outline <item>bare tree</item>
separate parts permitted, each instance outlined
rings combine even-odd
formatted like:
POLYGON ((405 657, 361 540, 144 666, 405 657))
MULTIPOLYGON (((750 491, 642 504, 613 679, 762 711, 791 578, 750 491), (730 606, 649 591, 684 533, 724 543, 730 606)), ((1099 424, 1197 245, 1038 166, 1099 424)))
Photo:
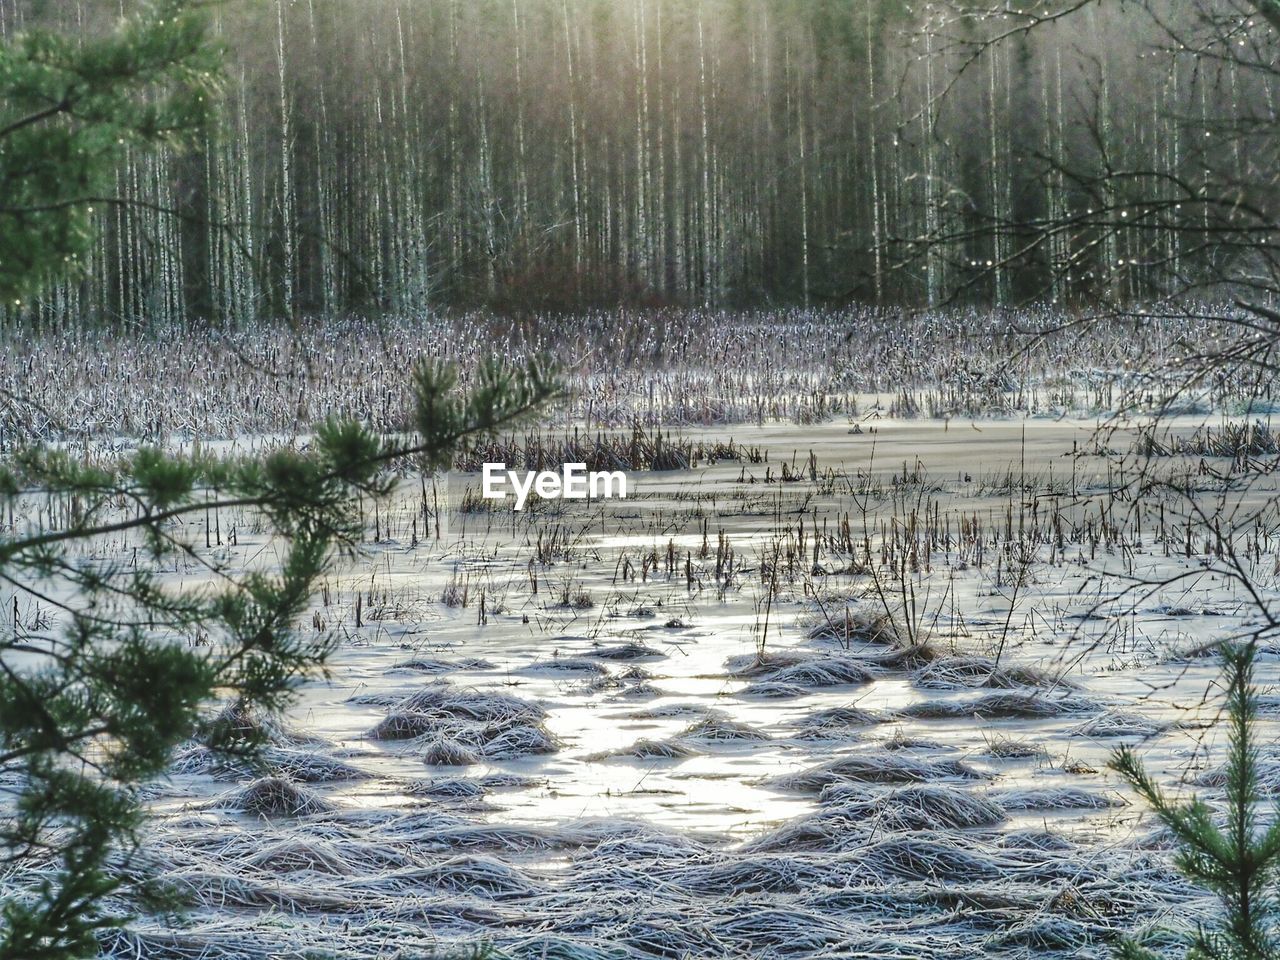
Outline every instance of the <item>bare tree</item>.
POLYGON ((1186 6, 1143 0, 1135 5, 1093 0, 975 6, 947 0, 923 28, 930 44, 950 63, 949 78, 925 108, 929 124, 945 124, 951 98, 1009 56, 1034 56, 1051 136, 1024 141, 1007 170, 1014 199, 996 189, 981 197, 958 182, 946 184, 946 214, 934 228, 915 236, 901 231, 890 242, 898 268, 941 254, 953 264, 949 301, 990 299, 1011 270, 1019 277, 1016 301, 1051 300, 1143 321, 1168 316, 1207 318, 1230 325, 1231 337, 1216 348, 1197 348, 1182 359, 1207 373, 1274 371, 1273 349, 1280 334, 1280 256, 1280 189, 1276 105, 1280 87, 1280 8, 1246 0, 1199 0, 1186 6), (1147 128, 1123 129, 1134 109, 1151 114, 1147 128))

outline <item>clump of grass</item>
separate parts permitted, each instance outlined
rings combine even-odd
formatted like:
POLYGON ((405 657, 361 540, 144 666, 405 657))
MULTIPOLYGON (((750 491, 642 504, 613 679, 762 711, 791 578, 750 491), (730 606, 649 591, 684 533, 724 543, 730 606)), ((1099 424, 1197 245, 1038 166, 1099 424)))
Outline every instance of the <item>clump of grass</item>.
POLYGON ((582 610, 592 609, 595 605, 595 600, 587 589, 579 585, 575 585, 571 580, 566 580, 562 588, 559 603, 561 607, 582 610))
POLYGON ((985 694, 975 699, 925 700, 899 709, 895 715, 906 718, 923 719, 954 719, 970 717, 985 719, 1035 719, 1056 717, 1095 710, 1096 704, 1084 698, 1019 691, 985 694))
POLYGON ((662 691, 650 683, 643 681, 624 686, 609 699, 614 700, 634 700, 655 698, 662 695, 662 691))
POLYGON ((523 790, 549 786, 549 782, 546 778, 530 776, 507 772, 495 772, 484 775, 479 781, 486 790, 523 790))
POLYGON ((457 777, 448 777, 416 781, 404 787, 406 793, 412 796, 422 796, 443 799, 474 799, 484 796, 486 792, 484 785, 479 780, 457 777))
POLYGON ((581 840, 569 829, 553 826, 545 827, 495 823, 479 823, 450 818, 442 819, 437 813, 423 818, 410 815, 389 826, 387 830, 403 842, 410 842, 416 847, 427 851, 486 850, 519 853, 567 848, 581 845, 581 840))
POLYGON ((1042 687, 1047 688, 1070 687, 1074 686, 1058 676, 1024 665, 1000 665, 993 659, 977 656, 949 656, 938 658, 916 670, 911 679, 916 686, 930 689, 1042 687))
POLYGON ((717 942, 733 944, 741 954, 759 956, 787 952, 802 954, 820 954, 838 946, 856 942, 865 932, 822 910, 805 908, 793 905, 781 906, 754 903, 751 908, 716 920, 709 927, 717 942))
POLYGON ((1050 756, 1047 749, 1043 744, 1024 738, 1020 738, 1001 734, 997 734, 987 740, 985 754, 998 759, 1046 759, 1050 756))
POLYGON ((200 905, 224 910, 251 909, 280 910, 292 914, 311 912, 342 911, 352 909, 352 899, 300 879, 252 873, 241 864, 238 869, 210 871, 201 867, 182 869, 166 873, 167 882, 186 899, 200 905))
POLYGON ((1070 918, 1049 914, 1020 921, 1006 930, 992 936, 988 942, 994 947, 1004 950, 1021 948, 1034 951, 1038 954, 1066 950, 1077 950, 1083 946, 1104 944, 1114 939, 1114 934, 1106 924, 1086 924, 1070 918))
POLYGON ((486 722, 512 721, 517 722, 536 722, 546 718, 546 711, 535 704, 514 696, 487 691, 465 690, 447 683, 433 683, 403 700, 399 709, 405 712, 436 713, 486 722))
POLYGON ((785 851, 792 853, 807 851, 838 852, 846 845, 864 841, 867 835, 867 824, 846 814, 845 810, 838 808, 823 809, 797 817, 747 842, 742 848, 743 852, 760 853, 785 851))
POLYGON ((306 751, 288 748, 273 747, 264 751, 261 757, 261 766, 273 775, 301 783, 323 783, 364 780, 372 776, 368 772, 336 758, 314 751, 306 751))
POLYGON ((592 650, 590 655, 602 659, 616 661, 632 661, 665 659, 666 655, 644 644, 632 640, 621 644, 602 646, 592 650))
POLYGON ((870 683, 873 678, 872 674, 863 666, 849 658, 823 658, 809 660, 789 665, 767 675, 764 679, 769 682, 792 684, 807 688, 816 688, 870 683))
POLYGON ((412 739, 426 735, 437 728, 440 723, 440 718, 429 714, 404 711, 397 711, 390 714, 377 724, 367 735, 373 740, 399 740, 412 739))
POLYGON ((948 759, 932 759, 916 757, 899 752, 867 751, 847 755, 798 773, 779 777, 771 782, 776 789, 806 792, 818 792, 834 784, 849 782, 890 784, 925 783, 952 780, 974 780, 989 779, 988 775, 960 761, 948 759))
POLYGON ((429 866, 409 869, 380 878, 380 883, 399 885, 406 890, 445 890, 491 900, 498 900, 516 897, 527 898, 540 891, 540 887, 519 870, 492 857, 475 855, 464 855, 449 858, 429 866))
POLYGON ((647 760, 652 759, 683 759, 694 755, 697 751, 691 746, 678 739, 657 740, 642 738, 627 746, 589 756, 589 760, 600 760, 612 758, 622 758, 647 760))
POLYGON ((807 637, 812 640, 836 643, 845 648, 858 644, 900 644, 900 638, 893 626, 891 619, 881 613, 874 613, 859 609, 852 609, 846 604, 841 610, 820 610, 811 614, 801 625, 807 629, 807 637))
POLYGON ((812 654, 794 651, 763 651, 757 653, 733 656, 727 659, 725 663, 727 674, 732 679, 758 679, 771 676, 784 669, 804 664, 812 659, 812 654))
POLYGON ((739 697, 753 699, 791 699, 806 696, 812 691, 808 688, 794 683, 789 683, 768 679, 764 679, 749 684, 737 693, 739 697))
POLYGON ((420 673, 436 675, 448 673, 460 670, 473 670, 477 671, 494 669, 494 664, 486 660, 477 658, 466 658, 459 660, 450 660, 426 657, 416 657, 409 660, 396 664, 395 669, 413 670, 420 673))
POLYGON ((923 639, 909 643, 905 643, 875 654, 860 653, 860 658, 866 662, 869 667, 905 671, 919 670, 943 655, 940 651, 930 640, 923 639))
POLYGON ((998 839, 999 845, 1009 849, 1028 849, 1036 851, 1048 851, 1063 852, 1076 850, 1076 844, 1063 835, 1042 829, 1043 830, 1017 830, 1004 833, 998 839))
POLYGON ((891 751, 902 750, 939 750, 944 749, 942 744, 937 741, 928 738, 907 734, 903 729, 898 729, 888 738, 881 741, 879 745, 882 749, 891 751))
POLYGON ((879 715, 855 706, 840 706, 822 709, 809 714, 804 720, 804 725, 811 727, 827 727, 844 728, 852 726, 862 726, 879 723, 882 719, 879 715))
POLYGON ((1026 811, 1102 810, 1127 806, 1127 801, 1115 794, 1089 790, 1075 786, 1054 786, 1050 787, 1028 787, 1008 788, 991 791, 990 797, 1006 810, 1026 811))
POLYGON ((1148 737, 1153 736, 1167 729, 1169 725, 1138 713, 1118 710, 1109 710, 1083 723, 1072 729, 1072 735, 1100 739, 1127 737, 1148 737))
MULTIPOLYGON (((1269 795, 1280 796, 1280 753, 1274 745, 1269 752, 1260 752, 1256 760, 1256 785, 1259 793, 1269 795)), ((1202 772, 1192 780, 1197 786, 1222 787, 1227 785, 1230 774, 1229 768, 1224 765, 1202 772)))
POLYGON ((798 719, 795 723, 797 730, 791 737, 798 740, 830 740, 847 741, 856 736, 855 729, 881 723, 884 718, 873 712, 854 706, 841 706, 817 710, 798 719))
POLYGON ((603 676, 608 674, 608 669, 594 660, 583 657, 554 657, 547 659, 535 661, 523 668, 520 672, 530 674, 561 674, 570 673, 603 676))
POLYGON ((1019 913, 1031 913, 1042 907, 1042 897, 1036 895, 1039 891, 1024 893, 994 885, 982 886, 933 886, 908 894, 910 902, 990 918, 994 922, 1019 913))
POLYGON ((334 811, 335 806, 307 788, 280 777, 263 777, 215 801, 211 804, 216 808, 233 810, 268 818, 309 816, 334 811))
POLYGON ((859 863, 875 877, 894 876, 906 879, 956 884, 995 879, 1005 874, 1011 865, 1006 864, 984 851, 972 847, 953 834, 918 833, 908 835, 890 836, 861 849, 857 855, 859 863))
POLYGON ((874 819, 877 829, 902 830, 968 829, 996 825, 1006 820, 1005 811, 991 799, 952 786, 932 784, 913 785, 871 795, 863 785, 839 784, 823 789, 819 801, 828 808, 839 808, 841 814, 853 819, 874 819))
POLYGON ((559 748, 559 741, 541 724, 517 724, 509 726, 500 726, 495 733, 491 727, 486 728, 478 733, 479 753, 487 759, 514 759, 535 755, 555 753, 559 748))
POLYGON ((652 832, 603 838, 588 849, 579 853, 575 860, 580 863, 589 863, 595 861, 608 863, 620 859, 630 863, 646 859, 669 861, 682 860, 694 857, 704 857, 712 853, 714 848, 701 838, 683 832, 675 833, 661 833, 652 832))
POLYGON ((824 863, 816 860, 748 851, 730 855, 676 864, 664 873, 669 880, 680 888, 704 895, 742 896, 749 894, 778 894, 793 893, 808 886, 829 885, 849 879, 850 871, 840 862, 824 863))
POLYGON ((469 581, 466 577, 460 581, 456 571, 441 592, 441 603, 450 608, 465 608, 469 601, 469 581))
POLYGON ((228 764, 227 758, 199 744, 195 744, 176 753, 170 766, 170 772, 184 775, 199 774, 222 778, 239 777, 242 771, 237 765, 228 764))
POLYGON ((355 875, 359 869, 338 845, 321 840, 291 837, 275 841, 252 853, 245 861, 253 867, 275 873, 317 873, 345 877, 355 875))
POLYGON ((746 724, 732 719, 721 713, 715 712, 691 724, 680 735, 681 739, 702 742, 758 742, 770 740, 769 735, 746 724))
POLYGON ((466 745, 454 739, 440 738, 428 742, 422 751, 422 761, 429 766, 470 766, 479 762, 479 757, 476 752, 466 745))
POLYGON ((542 723, 547 711, 537 705, 513 696, 498 693, 463 690, 446 683, 435 683, 399 702, 388 715, 369 732, 368 737, 377 740, 423 740, 426 746, 424 756, 429 763, 447 763, 449 757, 458 758, 457 766, 478 762, 479 758, 500 759, 554 752, 559 745, 542 723))
POLYGON ((711 715, 713 711, 701 704, 695 703, 676 703, 661 705, 636 711, 626 715, 627 719, 639 720, 701 718, 711 715))
POLYGON ((203 723, 197 733, 197 742, 207 745, 229 746, 233 749, 250 746, 269 744, 280 746, 294 746, 322 743, 318 738, 295 731, 285 726, 279 718, 261 709, 250 706, 245 701, 238 699, 228 703, 213 716, 203 723))

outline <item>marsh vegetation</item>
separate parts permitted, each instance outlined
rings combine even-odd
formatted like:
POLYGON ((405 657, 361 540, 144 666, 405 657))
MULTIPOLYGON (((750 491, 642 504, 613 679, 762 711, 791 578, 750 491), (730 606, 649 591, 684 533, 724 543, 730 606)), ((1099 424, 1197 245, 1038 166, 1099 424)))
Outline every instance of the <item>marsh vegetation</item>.
MULTIPOLYGON (((1267 398, 1236 382, 1194 392, 1170 369, 1137 377, 1109 343, 1089 341, 1009 367, 1001 336, 951 341, 947 316, 921 318, 900 336, 934 336, 932 354, 883 348, 918 365, 878 370, 876 352, 856 349, 857 316, 704 317, 696 339, 670 314, 641 318, 616 337, 595 317, 557 325, 556 336, 582 342, 572 395, 539 425, 459 451, 452 471, 425 476, 405 463, 393 494, 364 504, 357 551, 330 574, 300 619, 304 631, 336 639, 328 677, 303 684, 300 702, 279 720, 227 704, 220 724, 267 743, 257 759, 230 763, 194 734, 147 800, 157 819, 133 871, 157 870, 189 906, 182 923, 154 915, 103 942, 109 956, 385 956, 389 941, 410 952, 489 950, 514 957, 815 956, 851 951, 906 956, 1095 956, 1121 935, 1213 915, 1213 900, 1169 871, 1172 841, 1106 766, 1115 746, 1134 746, 1163 787, 1225 797, 1215 642, 1231 636, 1257 636, 1260 742, 1273 743, 1280 720, 1267 679, 1280 652, 1256 621, 1277 588, 1280 534, 1267 520, 1274 492, 1267 398), (479 499, 477 464, 493 459, 536 467, 570 458, 634 472, 628 500, 535 501, 521 514, 479 499)), ((464 363, 481 340, 471 317, 441 337, 439 326, 355 325, 293 337, 268 327, 205 342, 189 356, 110 339, 75 361, 86 334, 60 330, 28 335, 25 354, 6 357, 7 376, 46 366, 35 403, 8 407, 7 443, 45 438, 100 466, 145 442, 221 455, 311 443, 305 423, 341 411, 393 432, 408 424, 401 370, 432 343, 464 363)), ((183 593, 208 589, 210 560, 222 571, 271 570, 278 548, 254 509, 222 508, 170 531, 184 551, 151 563, 158 584, 183 593)), ((4 520, 9 533, 60 529, 78 508, 56 497, 24 496, 4 520)), ((57 625, 58 608, 15 592, 3 624, 12 636, 57 625)), ((85 543, 79 565, 133 557, 128 535, 85 543)), ((47 866, 35 859, 4 875, 9 890, 31 884, 47 866)), ((1275 791, 1280 758, 1264 747, 1262 785, 1275 791)), ((1138 349, 1191 334, 1153 328, 1138 349)), ((543 345, 536 330, 511 355, 543 345)))
POLYGON ((857 4, 846 0, 271 2, 0 0, 0 960, 485 956, 549 959, 1120 956, 1272 960, 1280 843, 1280 696, 1280 446, 1272 423, 1280 332, 1275 117, 1280 16, 1270 1, 857 4), (627 480, 627 498, 531 498, 522 510, 484 495, 487 463, 526 475, 558 476, 571 463, 627 480))

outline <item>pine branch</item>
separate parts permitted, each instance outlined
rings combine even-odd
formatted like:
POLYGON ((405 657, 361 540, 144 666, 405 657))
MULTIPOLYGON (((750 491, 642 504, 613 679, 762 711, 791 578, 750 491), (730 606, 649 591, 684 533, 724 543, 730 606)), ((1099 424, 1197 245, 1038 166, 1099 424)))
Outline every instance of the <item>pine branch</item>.
MULTIPOLYGON (((1130 748, 1119 749, 1110 764, 1154 811, 1176 840, 1175 864, 1185 877, 1217 894, 1223 912, 1217 928, 1198 928, 1188 940, 1188 960, 1269 960, 1276 952, 1276 906, 1271 890, 1280 871, 1280 823, 1258 835, 1256 811, 1260 798, 1257 750, 1253 742, 1257 710, 1257 693, 1253 684, 1254 644, 1222 646, 1227 695, 1226 706, 1229 736, 1225 776, 1225 824, 1219 827, 1212 810, 1201 798, 1179 803, 1167 798, 1130 748)), ((1125 943, 1117 955, 1131 959, 1148 956, 1136 945, 1125 943)))
MULTIPOLYGON (((559 394, 559 386, 539 362, 512 370, 495 362, 482 365, 471 391, 459 391, 453 368, 425 364, 414 372, 418 437, 392 443, 355 423, 332 421, 320 426, 307 453, 285 450, 236 462, 170 456, 150 449, 113 468, 85 467, 61 452, 24 453, 13 468, 0 468, 0 497, 16 498, 33 485, 56 494, 112 494, 131 503, 134 516, 94 523, 92 510, 73 528, 0 541, 0 577, 33 595, 49 592, 38 582, 57 577, 77 598, 65 606, 72 619, 64 636, 48 641, 54 655, 25 670, 0 657, 0 771, 18 783, 18 818, 0 830, 0 862, 16 865, 39 849, 60 860, 60 871, 27 897, 4 905, 0 932, 0 960, 89 956, 96 948, 97 932, 128 919, 104 909, 103 900, 129 887, 141 896, 145 888, 106 867, 121 850, 136 848, 144 819, 135 788, 164 773, 177 744, 200 728, 202 713, 215 697, 233 696, 243 709, 279 710, 290 702, 299 681, 324 670, 337 638, 295 629, 336 552, 362 533, 356 496, 384 496, 392 487, 395 465, 414 460, 429 470, 450 462, 458 445, 470 437, 510 427, 559 394), (286 552, 275 575, 219 569, 217 584, 193 595, 169 596, 147 572, 72 564, 65 552, 110 534, 140 532, 157 558, 183 546, 166 527, 191 515, 233 507, 259 511, 286 552), (193 648, 171 642, 170 635, 198 628, 218 637, 217 642, 193 648), (227 494, 206 500, 206 486, 227 494)), ((203 732, 208 747, 250 758, 261 744, 232 725, 214 724, 203 732)))

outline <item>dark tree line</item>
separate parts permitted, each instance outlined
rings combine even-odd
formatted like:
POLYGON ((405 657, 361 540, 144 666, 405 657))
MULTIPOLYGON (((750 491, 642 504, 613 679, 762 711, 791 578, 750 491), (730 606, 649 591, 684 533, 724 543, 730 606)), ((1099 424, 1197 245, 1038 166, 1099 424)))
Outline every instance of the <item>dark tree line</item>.
MULTIPOLYGON (((1039 0, 981 9, 881 0, 366 0, 247 0, 221 7, 217 29, 231 58, 218 133, 193 155, 131 154, 119 172, 118 193, 142 204, 100 206, 102 234, 87 272, 25 310, 132 322, 190 317, 234 323, 265 315, 295 318, 357 310, 418 311, 428 306, 489 304, 501 308, 557 308, 609 303, 939 303, 954 296, 980 303, 1079 299, 1100 292, 1134 300, 1168 292, 1156 259, 1193 271, 1214 255, 1193 238, 1146 223, 1060 233, 1030 247, 991 225, 1086 214, 1101 201, 1122 214, 1123 195, 1098 192, 1060 171, 1146 169, 1195 182, 1224 125, 1272 105, 1272 79, 1233 62, 1217 66, 1158 47, 1149 16, 1130 5, 1102 4, 1022 32, 1039 0), (972 44, 1006 31, 1011 35, 971 62, 972 44)), ((39 19, 92 30, 103 5, 87 0, 0 0, 0 30, 11 35, 39 19)))

